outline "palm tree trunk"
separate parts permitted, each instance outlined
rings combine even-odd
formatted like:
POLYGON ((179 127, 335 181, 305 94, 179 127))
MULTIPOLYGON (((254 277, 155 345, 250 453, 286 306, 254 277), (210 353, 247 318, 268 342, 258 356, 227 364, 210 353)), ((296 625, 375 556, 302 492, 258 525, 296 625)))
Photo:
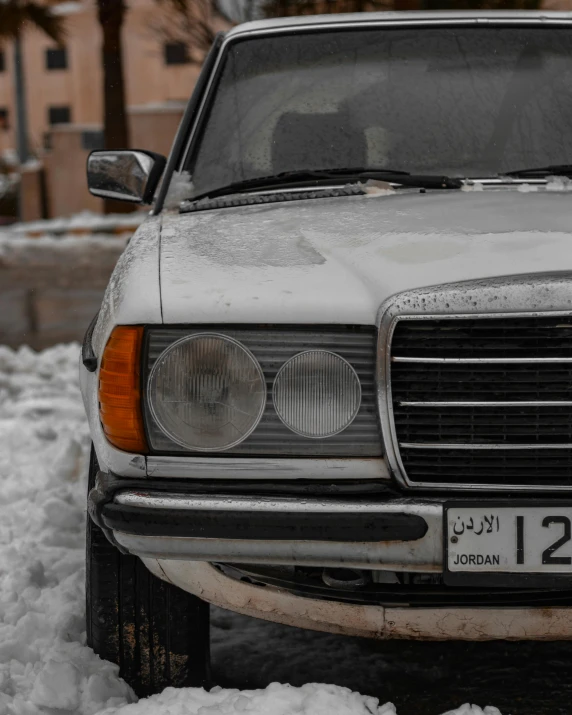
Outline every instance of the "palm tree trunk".
MULTIPOLYGON (((102 54, 104 81, 104 143, 105 149, 124 149, 129 147, 129 134, 125 104, 125 92, 122 49, 122 28, 126 11, 126 6, 124 0, 98 0, 98 15, 103 37, 102 54)), ((109 200, 105 200, 105 213, 118 212, 124 213, 132 211, 134 207, 130 204, 109 200)))
MULTIPOLYGON (((24 70, 23 65, 22 42, 20 32, 14 38, 14 74, 15 96, 16 120, 17 148, 18 158, 21 166, 29 159, 27 108, 25 90, 24 70)), ((22 211, 22 183, 20 182, 17 211, 19 220, 23 220, 22 211)))
POLYGON ((20 33, 14 39, 14 74, 17 136, 17 148, 19 160, 21 164, 25 163, 29 157, 27 114, 22 49, 22 43, 20 33))

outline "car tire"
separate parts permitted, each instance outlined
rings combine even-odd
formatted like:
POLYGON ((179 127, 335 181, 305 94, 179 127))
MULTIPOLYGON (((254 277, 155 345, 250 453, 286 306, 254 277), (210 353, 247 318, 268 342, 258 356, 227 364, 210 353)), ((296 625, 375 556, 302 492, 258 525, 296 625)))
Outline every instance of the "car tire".
MULTIPOLYGON (((137 557, 123 554, 107 539, 104 532, 87 516, 86 562, 86 619, 87 643, 102 658, 118 664, 121 675, 140 698, 160 692, 166 687, 200 686, 205 687, 209 684, 209 605, 198 598, 154 576, 137 557)), ((92 446, 89 469, 88 493, 94 484, 98 468, 96 456, 92 446)))

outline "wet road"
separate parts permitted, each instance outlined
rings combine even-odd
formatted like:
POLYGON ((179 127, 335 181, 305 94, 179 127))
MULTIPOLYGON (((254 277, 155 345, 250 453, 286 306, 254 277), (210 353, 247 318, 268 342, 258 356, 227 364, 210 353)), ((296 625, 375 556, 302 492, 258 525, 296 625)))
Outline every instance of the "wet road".
POLYGON ((481 706, 494 705, 505 715, 570 715, 572 711, 572 643, 550 642, 429 643, 398 641, 385 642, 322 634, 264 622, 213 609, 213 673, 215 682, 224 687, 259 688, 275 681, 301 685, 307 682, 334 683, 396 704, 398 715, 439 715, 468 701, 481 706))

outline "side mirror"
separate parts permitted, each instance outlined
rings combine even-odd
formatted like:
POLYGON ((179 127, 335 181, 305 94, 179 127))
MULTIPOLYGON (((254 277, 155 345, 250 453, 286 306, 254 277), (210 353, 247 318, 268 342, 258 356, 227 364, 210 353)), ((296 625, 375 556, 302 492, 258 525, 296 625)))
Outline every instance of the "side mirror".
POLYGON ((152 152, 137 150, 130 150, 104 151, 94 151, 88 156, 87 165, 87 181, 89 190, 92 195, 104 198, 147 204, 152 202, 157 186, 166 164, 166 158, 161 155, 152 152))

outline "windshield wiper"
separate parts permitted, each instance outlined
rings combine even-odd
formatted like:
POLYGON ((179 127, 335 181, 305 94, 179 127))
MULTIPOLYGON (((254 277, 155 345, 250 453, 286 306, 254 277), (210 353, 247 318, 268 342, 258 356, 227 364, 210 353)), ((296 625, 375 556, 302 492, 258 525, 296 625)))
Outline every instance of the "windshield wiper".
POLYGON ((288 188, 315 188, 326 182, 335 182, 340 184, 373 180, 380 180, 405 186, 432 189, 459 189, 462 185, 462 180, 445 176, 435 175, 414 175, 404 171, 388 169, 364 168, 348 168, 344 169, 291 171, 275 175, 235 182, 223 187, 209 191, 193 197, 192 202, 205 198, 214 198, 235 193, 262 190, 278 190, 288 188))
POLYGON ((501 172, 501 175, 519 177, 542 178, 553 175, 572 176, 572 164, 562 164, 560 165, 549 165, 541 167, 521 169, 501 172))

